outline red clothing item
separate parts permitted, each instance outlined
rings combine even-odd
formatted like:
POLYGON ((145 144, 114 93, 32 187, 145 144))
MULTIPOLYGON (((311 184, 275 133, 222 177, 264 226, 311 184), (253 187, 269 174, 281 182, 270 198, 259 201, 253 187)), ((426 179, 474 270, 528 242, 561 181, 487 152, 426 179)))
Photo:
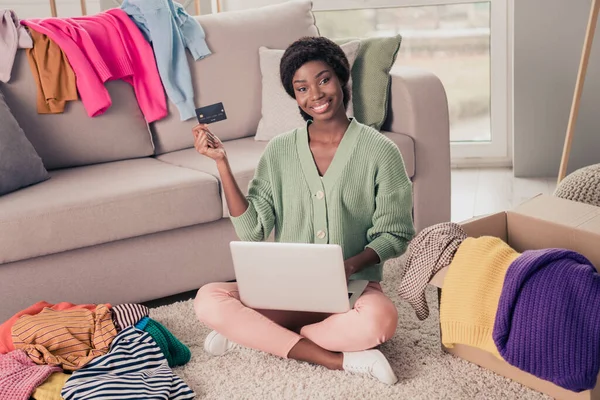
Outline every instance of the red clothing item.
MULTIPOLYGON (((12 317, 7 321, 0 325, 0 354, 5 354, 11 351, 15 350, 12 339, 12 335, 11 331, 14 324, 22 315, 38 315, 43 309, 47 307, 57 311, 80 308, 84 308, 93 311, 96 309, 97 305, 93 304, 77 305, 67 302, 63 302, 53 305, 44 301, 41 301, 31 306, 26 309, 19 312, 12 317)), ((110 305, 107 305, 110 309, 110 305)))
POLYGON ((115 8, 91 16, 70 18, 22 19, 21 24, 52 39, 61 49, 67 57, 76 76, 77 88, 82 101, 90 118, 102 114, 113 104, 104 83, 110 80, 123 79, 133 86, 139 106, 147 121, 152 122, 165 117, 168 113, 166 98, 152 48, 137 26, 123 10, 115 8))

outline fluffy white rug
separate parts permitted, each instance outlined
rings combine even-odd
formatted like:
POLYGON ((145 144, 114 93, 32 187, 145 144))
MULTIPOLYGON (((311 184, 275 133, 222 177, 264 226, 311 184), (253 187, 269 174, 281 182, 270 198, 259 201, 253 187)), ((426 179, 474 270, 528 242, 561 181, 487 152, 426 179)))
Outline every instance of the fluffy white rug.
POLYGON ((248 349, 237 349, 221 357, 210 357, 203 350, 203 341, 209 330, 195 318, 192 300, 152 309, 150 316, 163 324, 177 337, 191 349, 193 359, 185 366, 174 369, 197 394, 197 399, 426 399, 547 399, 548 397, 470 363, 443 352, 440 347, 436 292, 432 287, 428 292, 428 301, 431 311, 430 318, 419 322, 410 306, 395 294, 401 274, 401 259, 386 262, 383 286, 386 293, 398 307, 400 319, 395 337, 380 347, 390 362, 400 381, 395 386, 387 386, 375 380, 339 371, 330 371, 322 367, 280 358, 248 349))

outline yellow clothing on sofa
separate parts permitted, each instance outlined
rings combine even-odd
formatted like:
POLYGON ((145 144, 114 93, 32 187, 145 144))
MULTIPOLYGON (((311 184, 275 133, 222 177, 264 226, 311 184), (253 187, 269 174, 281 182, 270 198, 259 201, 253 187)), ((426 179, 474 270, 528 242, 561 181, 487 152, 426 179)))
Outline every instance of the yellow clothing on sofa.
POLYGON ((440 317, 442 341, 443 345, 451 349, 454 344, 463 344, 478 348, 489 352, 501 359, 492 337, 493 329, 498 305, 506 273, 510 265, 520 254, 499 238, 488 236, 477 238, 468 238, 463 241, 457 251, 450 265, 443 284, 440 308, 440 317))
POLYGON ((63 400, 60 394, 67 380, 71 375, 66 374, 61 372, 56 372, 51 375, 43 384, 36 388, 34 392, 31 397, 36 400, 63 400))

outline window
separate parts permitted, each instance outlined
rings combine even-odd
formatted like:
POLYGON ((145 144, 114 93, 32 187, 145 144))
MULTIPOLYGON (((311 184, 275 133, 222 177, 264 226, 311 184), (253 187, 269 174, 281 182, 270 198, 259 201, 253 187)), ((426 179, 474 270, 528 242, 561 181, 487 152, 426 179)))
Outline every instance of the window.
POLYGON ((508 25, 508 0, 469 1, 443 0, 344 0, 314 0, 314 7, 317 24, 322 35, 333 38, 386 36, 400 34, 404 38, 395 66, 416 66, 430 71, 439 77, 445 88, 448 97, 450 121, 450 136, 453 161, 457 164, 470 162, 474 159, 505 163, 510 162, 508 144, 510 135, 509 112, 508 25))

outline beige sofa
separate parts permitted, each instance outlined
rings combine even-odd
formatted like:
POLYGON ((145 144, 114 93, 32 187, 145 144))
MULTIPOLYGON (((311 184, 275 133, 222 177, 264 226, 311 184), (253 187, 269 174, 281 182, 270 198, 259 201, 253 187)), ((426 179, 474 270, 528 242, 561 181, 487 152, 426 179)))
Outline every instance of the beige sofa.
MULTIPOLYGON (((80 101, 69 103, 64 114, 40 115, 36 113, 36 90, 25 52, 20 50, 15 61, 12 81, 0 86, 14 115, 50 171, 50 180, 0 197, 0 321, 39 300, 51 302, 98 303, 142 302, 195 289, 208 282, 234 279, 228 244, 237 238, 226 213, 217 172, 212 161, 197 154, 193 148, 191 129, 196 120, 181 122, 177 111, 172 104, 167 118, 147 126, 139 109, 131 87, 122 81, 107 82, 113 104, 103 116, 88 118, 80 101)), ((282 49, 301 36, 318 34, 310 1, 298 1, 255 10, 199 16, 213 54, 198 63, 189 58, 198 106, 222 101, 226 108, 228 119, 215 125, 214 130, 225 143, 234 173, 241 187, 246 188, 266 143, 255 141, 253 136, 261 116, 261 78, 258 55, 259 46, 282 49)), ((414 216, 417 229, 450 219, 449 123, 445 93, 439 80, 428 72, 406 68, 393 70, 389 114, 383 132, 399 146, 414 186, 414 216)))

